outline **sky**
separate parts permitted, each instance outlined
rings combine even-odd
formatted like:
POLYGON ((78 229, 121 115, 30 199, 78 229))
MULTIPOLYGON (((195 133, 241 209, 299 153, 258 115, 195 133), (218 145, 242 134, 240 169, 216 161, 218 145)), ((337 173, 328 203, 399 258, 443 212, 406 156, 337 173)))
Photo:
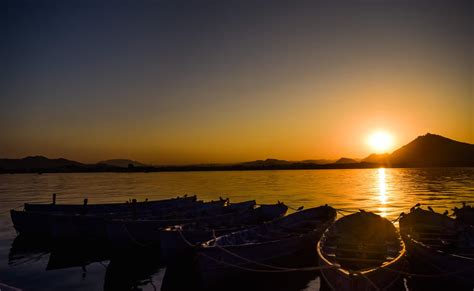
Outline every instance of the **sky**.
POLYGON ((374 151, 366 142, 371 133, 382 130, 392 135, 393 143, 386 151, 392 151, 420 135, 430 132, 474 144, 473 1, 350 0, 346 1, 182 1, 178 0, 90 1, 7 1, 0 3, 0 158, 18 158, 30 155, 43 155, 53 158, 62 157, 83 162, 94 162, 111 158, 128 158, 155 164, 222 163, 271 158, 294 160, 347 157, 362 158, 374 151))

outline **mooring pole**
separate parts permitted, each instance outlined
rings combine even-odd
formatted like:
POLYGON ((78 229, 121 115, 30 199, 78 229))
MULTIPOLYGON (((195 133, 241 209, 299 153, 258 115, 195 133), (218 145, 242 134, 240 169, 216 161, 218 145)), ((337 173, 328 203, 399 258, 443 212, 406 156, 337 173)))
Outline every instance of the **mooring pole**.
POLYGON ((134 199, 132 201, 132 211, 133 219, 136 219, 137 217, 137 204, 136 206, 137 201, 138 200, 134 199))
POLYGON ((86 199, 85 197, 83 204, 83 214, 86 214, 86 208, 88 201, 87 197, 86 199))
POLYGON ((52 199, 52 205, 56 205, 56 193, 53 193, 52 197, 53 201, 52 199))

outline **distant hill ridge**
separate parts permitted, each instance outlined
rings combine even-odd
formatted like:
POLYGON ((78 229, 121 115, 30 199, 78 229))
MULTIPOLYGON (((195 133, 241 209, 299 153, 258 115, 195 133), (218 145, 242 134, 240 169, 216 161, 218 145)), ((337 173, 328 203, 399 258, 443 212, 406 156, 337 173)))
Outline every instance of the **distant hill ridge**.
POLYGON ((341 158, 334 163, 337 164, 353 164, 358 163, 358 161, 354 159, 350 158, 343 157, 341 158))
POLYGON ((98 162, 97 164, 101 164, 113 166, 118 167, 123 167, 125 168, 130 166, 131 165, 134 167, 145 167, 149 165, 146 165, 137 161, 126 159, 108 159, 110 160, 106 160, 98 162))
POLYGON ((3 169, 49 169, 54 168, 75 167, 80 167, 86 165, 78 162, 62 158, 54 159, 50 159, 43 156, 30 156, 20 159, 0 159, 0 168, 3 169))
POLYGON ((220 170, 248 170, 271 169, 315 169, 348 168, 367 168, 383 166, 390 167, 421 167, 474 166, 474 145, 453 140, 439 135, 428 133, 413 140, 390 154, 372 154, 360 161, 344 157, 336 161, 326 160, 316 160, 290 161, 274 159, 259 160, 233 164, 219 164, 172 166, 149 166, 133 160, 123 159, 113 159, 100 162, 96 164, 86 164, 62 158, 52 159, 41 156, 31 156, 20 159, 0 159, 0 172, 6 173, 25 172, 88 172, 111 171, 197 171, 220 170))

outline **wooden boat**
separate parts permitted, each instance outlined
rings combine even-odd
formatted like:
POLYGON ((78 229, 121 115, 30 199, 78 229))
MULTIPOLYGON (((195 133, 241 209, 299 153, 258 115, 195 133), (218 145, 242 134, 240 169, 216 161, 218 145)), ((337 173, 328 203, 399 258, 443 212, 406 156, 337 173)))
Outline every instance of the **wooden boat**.
POLYGON ((197 222, 203 222, 217 220, 231 219, 232 216, 237 215, 244 210, 252 209, 255 205, 255 200, 237 203, 233 203, 225 207, 215 208, 204 211, 194 211, 184 216, 173 216, 156 219, 114 219, 106 221, 106 229, 108 240, 115 251, 119 251, 128 250, 136 248, 158 248, 160 241, 160 234, 159 230, 165 227, 182 224, 197 222))
POLYGON ((160 251, 163 258, 169 258, 181 255, 192 249, 192 246, 213 239, 213 238, 254 226, 258 224, 284 216, 288 208, 284 203, 279 202, 276 204, 261 205, 254 209, 249 209, 241 212, 235 215, 232 215, 225 219, 217 219, 210 221, 204 221, 178 225, 167 227, 159 231, 160 243, 160 251))
POLYGON ((149 210, 149 211, 173 207, 182 207, 193 204, 197 201, 197 197, 195 195, 191 196, 185 195, 181 197, 179 196, 175 198, 160 200, 149 201, 147 200, 140 202, 133 200, 129 202, 121 203, 90 204, 87 204, 87 199, 84 200, 84 204, 56 204, 56 197, 53 193, 53 203, 49 204, 25 203, 24 208, 25 211, 40 212, 58 212, 62 214, 82 214, 86 213, 93 214, 125 212, 142 211, 149 210))
POLYGON ((370 212, 361 211, 341 218, 325 231, 317 245, 317 249, 322 276, 332 290, 387 290, 400 278, 400 271, 404 268, 405 245, 394 225, 389 220, 370 212))
POLYGON ((204 286, 208 287, 216 283, 221 282, 251 270, 257 269, 262 271, 280 269, 288 267, 299 267, 297 256, 302 254, 306 256, 316 251, 314 247, 325 229, 334 222, 336 215, 336 210, 328 206, 323 206, 300 211, 258 226, 218 237, 202 244, 195 248, 196 255, 195 259, 196 269, 204 286))
POLYGON ((26 236, 30 236, 61 239, 76 239, 80 238, 93 239, 106 239, 105 226, 106 219, 120 218, 124 219, 149 218, 181 217, 200 210, 205 211, 213 208, 221 208, 227 203, 227 199, 211 202, 193 201, 192 204, 188 204, 182 205, 181 203, 173 204, 166 203, 167 207, 156 208, 152 211, 143 209, 139 211, 125 212, 95 213, 91 214, 87 213, 76 213, 53 211, 37 212, 39 211, 22 211, 10 210, 11 218, 16 231, 26 236))
POLYGON ((454 219, 442 214, 422 209, 414 206, 408 214, 402 214, 399 222, 402 236, 407 246, 407 250, 410 260, 417 261, 423 263, 424 272, 444 278, 457 280, 456 282, 464 284, 470 287, 474 287, 474 230, 472 226, 457 223, 454 219))
POLYGON ((468 225, 474 226, 474 207, 467 205, 464 202, 461 208, 454 207, 456 208, 453 209, 455 218, 458 223, 468 225))
POLYGON ((106 223, 110 220, 117 220, 137 221, 161 219, 162 220, 171 220, 182 219, 221 211, 226 205, 228 200, 222 199, 215 201, 196 203, 191 207, 183 209, 179 208, 168 208, 158 211, 153 211, 152 214, 146 213, 143 215, 132 215, 128 214, 122 215, 113 214, 99 215, 51 215, 51 235, 54 240, 72 240, 80 238, 84 238, 90 240, 104 241, 108 240, 106 223))

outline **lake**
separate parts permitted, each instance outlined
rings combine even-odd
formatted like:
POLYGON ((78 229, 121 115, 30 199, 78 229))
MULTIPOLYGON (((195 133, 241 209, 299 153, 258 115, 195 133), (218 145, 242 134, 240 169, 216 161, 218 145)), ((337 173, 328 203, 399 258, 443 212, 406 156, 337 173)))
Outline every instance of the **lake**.
MULTIPOLYGON (((119 272, 119 276, 110 275, 111 269, 110 262, 107 258, 87 261, 76 266, 51 268, 52 254, 46 251, 31 250, 18 253, 11 249, 16 233, 12 226, 8 211, 12 208, 21 209, 24 202, 51 202, 51 193, 57 193, 57 203, 82 203, 84 198, 89 198, 89 203, 112 202, 123 202, 133 197, 140 201, 167 198, 185 194, 197 194, 199 199, 208 200, 220 197, 230 198, 231 202, 256 199, 258 203, 273 203, 281 201, 294 208, 301 206, 306 208, 326 204, 346 211, 369 210, 391 219, 397 218, 402 211, 406 212, 417 203, 427 206, 431 206, 437 211, 449 210, 463 202, 474 204, 474 168, 442 168, 386 169, 376 169, 320 170, 241 171, 149 173, 91 173, 69 174, 30 174, 0 175, 0 281, 27 290, 104 290, 104 286, 111 286, 108 281, 120 279, 128 283, 118 284, 125 289, 134 290, 138 286, 143 290, 160 290, 165 276, 166 268, 157 266, 146 270, 143 274, 135 272, 119 272)), ((293 280, 295 290, 319 289, 320 281, 316 274, 293 280)), ((61 254, 59 258, 70 254, 61 254)))

